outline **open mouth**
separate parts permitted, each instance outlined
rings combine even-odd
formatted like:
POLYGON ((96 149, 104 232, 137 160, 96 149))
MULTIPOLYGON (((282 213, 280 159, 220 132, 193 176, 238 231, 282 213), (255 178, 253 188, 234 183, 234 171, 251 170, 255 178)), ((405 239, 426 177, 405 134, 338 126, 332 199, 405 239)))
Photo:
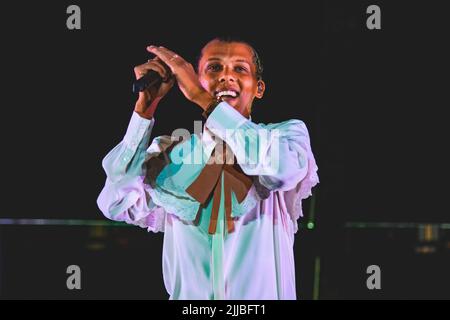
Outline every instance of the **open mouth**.
POLYGON ((232 98, 236 98, 239 96, 239 92, 238 92, 234 90, 220 90, 222 91, 217 91, 215 92, 215 96, 217 99, 232 98))

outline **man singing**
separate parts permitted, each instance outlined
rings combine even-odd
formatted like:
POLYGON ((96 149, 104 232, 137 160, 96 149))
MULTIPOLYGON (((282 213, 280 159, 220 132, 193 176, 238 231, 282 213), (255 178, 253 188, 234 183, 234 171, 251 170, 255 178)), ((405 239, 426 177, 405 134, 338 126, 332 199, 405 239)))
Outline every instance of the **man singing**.
POLYGON ((202 49, 197 71, 179 55, 164 47, 150 46, 146 49, 156 57, 134 69, 137 79, 154 70, 164 80, 140 93, 124 139, 104 158, 103 164, 107 177, 105 185, 98 199, 98 206, 107 218, 134 224, 155 232, 164 231, 163 258, 163 274, 165 286, 172 299, 296 299, 294 254, 293 248, 298 219, 302 214, 301 201, 311 195, 311 189, 319 182, 316 163, 311 149, 309 135, 305 124, 299 120, 288 120, 280 123, 258 124, 252 121, 251 112, 254 99, 261 99, 266 89, 262 76, 263 68, 257 52, 248 43, 237 40, 213 39, 202 49), (176 82, 186 98, 200 107, 206 120, 203 131, 180 139, 169 136, 156 137, 150 144, 151 131, 155 123, 154 113, 161 100, 176 82))

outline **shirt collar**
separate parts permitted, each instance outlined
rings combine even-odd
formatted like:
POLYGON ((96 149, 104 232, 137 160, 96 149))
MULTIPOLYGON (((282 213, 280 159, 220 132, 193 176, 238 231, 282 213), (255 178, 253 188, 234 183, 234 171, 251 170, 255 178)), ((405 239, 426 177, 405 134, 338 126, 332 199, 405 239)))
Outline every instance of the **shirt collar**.
POLYGON ((203 128, 201 140, 203 145, 204 151, 207 157, 209 158, 212 152, 216 145, 217 144, 216 139, 220 139, 214 135, 205 125, 203 128))
MULTIPOLYGON (((212 152, 216 145, 217 144, 216 139, 221 139, 217 137, 216 137, 213 132, 210 131, 206 126, 207 125, 203 125, 203 128, 201 140, 204 149, 205 155, 209 158, 212 152)), ((251 116, 250 114, 248 120, 252 120, 251 116)))

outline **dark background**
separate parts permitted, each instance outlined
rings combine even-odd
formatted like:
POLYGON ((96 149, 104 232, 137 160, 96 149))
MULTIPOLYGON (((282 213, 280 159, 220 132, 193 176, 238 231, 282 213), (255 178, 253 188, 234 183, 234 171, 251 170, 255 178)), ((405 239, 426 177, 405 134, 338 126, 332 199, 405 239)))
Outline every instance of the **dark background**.
MULTIPOLYGON (((412 4, 408 1, 318 1, 232 2, 195 1, 191 3, 139 1, 118 2, 96 1, 19 3, 2 7, 0 25, 2 38, 1 55, 2 104, 0 121, 2 184, 0 218, 79 219, 77 226, 25 225, 0 225, 0 298, 133 298, 166 299, 161 272, 162 234, 148 234, 142 229, 117 225, 88 226, 88 221, 104 219, 95 202, 105 180, 100 160, 122 139, 133 110, 136 97, 131 91, 134 67, 150 58, 145 49, 148 44, 164 45, 194 64, 203 45, 217 35, 237 36, 252 43, 262 58, 267 89, 264 99, 256 103, 252 117, 255 122, 277 122, 292 118, 302 119, 308 126, 321 182, 314 192, 314 201, 304 201, 304 217, 296 240, 298 298, 313 299, 314 275, 320 278, 320 299, 368 299, 449 298, 449 215, 445 180, 446 119, 443 115, 449 104, 443 97, 447 90, 448 30, 443 9, 430 2, 412 4), (76 292, 65 289, 65 267, 77 263, 83 270, 83 290, 76 292), (372 264, 381 265, 383 290, 370 291, 365 287, 366 267, 372 264), (66 7, 71 4, 79 4, 82 14, 82 30, 66 29, 66 7), (366 9, 372 3, 381 7, 382 30, 368 30, 366 9), (438 232, 426 241, 420 235, 430 226, 438 232), (314 229, 306 229, 307 221, 315 221, 314 229), (423 247, 435 248, 428 254, 421 253, 423 247), (356 223, 391 223, 386 225, 363 224, 356 227, 356 223), (316 267, 319 260, 321 268, 320 277, 316 267)), ((180 126, 193 131, 193 120, 201 120, 201 109, 189 102, 175 87, 158 107, 153 135, 168 134, 180 126)))

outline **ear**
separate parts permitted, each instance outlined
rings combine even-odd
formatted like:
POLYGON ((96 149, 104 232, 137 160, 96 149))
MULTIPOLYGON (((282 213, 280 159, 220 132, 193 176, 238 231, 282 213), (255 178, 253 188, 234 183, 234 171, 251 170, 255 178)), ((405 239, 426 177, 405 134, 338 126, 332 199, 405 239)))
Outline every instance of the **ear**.
POLYGON ((265 90, 265 84, 263 80, 258 80, 257 87, 257 92, 255 96, 256 98, 261 99, 263 97, 265 90))

